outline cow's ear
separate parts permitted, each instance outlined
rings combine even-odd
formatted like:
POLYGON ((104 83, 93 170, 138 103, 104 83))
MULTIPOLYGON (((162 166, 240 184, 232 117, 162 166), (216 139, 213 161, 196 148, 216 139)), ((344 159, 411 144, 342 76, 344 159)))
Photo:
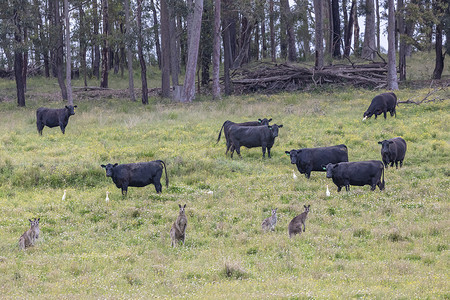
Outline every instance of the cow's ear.
POLYGON ((66 104, 65 108, 69 109, 69 108, 66 104))
POLYGON ((72 106, 75 108, 77 108, 77 105, 74 105, 76 106, 72 106))
POLYGON ((269 129, 272 129, 272 127, 273 126, 267 125, 269 129))
POLYGON ((272 118, 271 118, 267 121, 270 122, 272 121, 272 118))
POLYGON ((290 155, 290 151, 285 151, 286 156, 287 155, 290 155))
POLYGON ((393 141, 389 141, 389 144, 393 144, 394 142, 393 141))
POLYGON ((259 118, 258 121, 260 123, 263 121, 259 118))
POLYGON ((326 165, 321 165, 322 169, 325 170, 326 170, 326 165))
POLYGON ((117 163, 116 163, 112 166, 115 167, 119 164, 117 163))
POLYGON ((378 144, 382 144, 382 141, 379 141, 378 144))
POLYGON ((102 164, 101 167, 106 169, 106 166, 102 164))
POLYGON ((282 128, 284 126, 282 125, 278 125, 278 128, 282 128))

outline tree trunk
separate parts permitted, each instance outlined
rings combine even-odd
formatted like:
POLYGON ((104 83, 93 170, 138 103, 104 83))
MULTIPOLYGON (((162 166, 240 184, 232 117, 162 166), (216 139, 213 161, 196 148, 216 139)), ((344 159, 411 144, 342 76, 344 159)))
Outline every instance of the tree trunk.
POLYGON ((264 17, 261 21, 261 30, 262 48, 262 58, 265 59, 267 58, 267 49, 266 32, 265 21, 264 17))
POLYGON ((212 91, 213 99, 221 99, 219 80, 220 76, 220 35, 221 27, 220 29, 221 13, 221 0, 214 0, 214 17, 213 50, 213 72, 212 76, 213 80, 212 87, 212 91))
MULTIPOLYGON (((161 0, 160 14, 161 34, 161 45, 162 49, 170 49, 169 24, 169 13, 167 5, 168 5, 167 0, 161 0)), ((162 97, 166 98, 170 98, 170 51, 161 51, 161 59, 162 81, 162 97)))
POLYGON ((132 44, 131 29, 130 18, 129 5, 130 0, 125 0, 125 16, 126 28, 125 37, 126 43, 127 63, 128 69, 129 89, 129 93, 131 101, 136 101, 136 99, 134 89, 133 67, 132 44))
POLYGON ((81 71, 83 75, 84 86, 86 87, 87 85, 87 71, 86 58, 86 54, 87 44, 85 35, 87 34, 87 30, 85 14, 83 7, 84 6, 80 3, 79 7, 80 23, 80 41, 79 39, 80 47, 80 55, 81 71))
MULTIPOLYGON (((443 27, 441 21, 440 23, 436 25, 435 48, 436 57, 435 62, 435 70, 434 68, 432 79, 441 79, 442 71, 443 73, 444 66, 445 52, 443 55, 442 51, 443 47, 442 41, 443 43, 443 39, 442 35, 443 27)), ((448 35, 447 38, 449 38, 448 35)), ((449 51, 448 48, 447 51, 449 51)))
POLYGON ((341 58, 341 53, 340 49, 341 45, 341 30, 340 26, 339 7, 339 1, 337 0, 332 0, 332 5, 333 25, 333 57, 336 58, 341 58))
POLYGON ((57 40, 56 45, 56 70, 58 82, 61 90, 63 100, 67 100, 67 90, 66 86, 64 82, 64 74, 63 55, 64 57, 63 48, 64 50, 63 43, 63 33, 60 14, 59 9, 59 1, 55 1, 54 10, 54 15, 56 27, 56 36, 57 40))
POLYGON ((322 1, 320 0, 314 0, 315 25, 315 68, 319 70, 323 68, 324 64, 323 41, 323 16, 322 14, 323 10, 322 1))
POLYGON ((376 10, 376 27, 377 49, 378 52, 381 53, 380 34, 380 11, 379 0, 375 0, 376 10))
POLYGON ((180 72, 178 52, 177 38, 176 19, 176 12, 173 6, 169 4, 168 8, 169 18, 169 45, 170 53, 170 72, 172 79, 172 85, 175 86, 179 85, 179 81, 178 76, 180 72))
POLYGON ((147 103, 148 105, 148 91, 146 73, 146 64, 144 58, 143 51, 143 47, 142 24, 141 20, 142 16, 142 1, 144 0, 137 0, 137 18, 138 40, 138 53, 141 69, 142 94, 142 104, 146 105, 147 103))
POLYGON ((344 51, 344 57, 348 57, 350 56, 351 44, 352 35, 353 31, 354 19, 354 12, 356 8, 356 0, 353 0, 351 6, 347 28, 345 32, 344 43, 345 46, 344 51))
MULTIPOLYGON (((161 71, 161 47, 159 39, 159 25, 157 17, 157 12, 154 4, 154 0, 150 0, 150 8, 152 12, 154 22, 153 27, 154 29, 155 43, 157 57, 158 67, 161 71)), ((160 0, 162 1, 164 0, 160 0)))
POLYGON ((66 33, 65 37, 66 45, 66 74, 67 96, 67 101, 68 105, 73 105, 72 89, 71 82, 71 55, 70 34, 70 28, 68 0, 64 0, 64 12, 66 28, 66 33))
POLYGON ((16 85, 18 104, 21 107, 25 107, 25 93, 23 75, 23 63, 22 42, 22 36, 21 21, 18 14, 16 9, 14 9, 14 23, 15 27, 14 34, 14 38, 16 43, 14 51, 14 70, 16 85))
POLYGON ((201 79, 199 83, 203 86, 209 86, 210 76, 209 72, 213 50, 213 19, 214 17, 212 0, 206 0, 204 3, 204 12, 202 18, 202 27, 200 41, 200 49, 201 79))
POLYGON ((395 15, 394 0, 388 0, 388 76, 387 81, 389 90, 398 90, 397 76, 396 67, 396 60, 395 37, 395 15))
POLYGON ((376 48, 375 29, 375 13, 374 0, 366 0, 365 5, 366 14, 365 25, 364 39, 362 51, 362 58, 370 60, 373 60, 374 58, 376 48))
POLYGON ((230 75, 230 70, 232 63, 232 54, 230 38, 230 29, 228 4, 230 3, 226 0, 224 2, 224 13, 222 29, 223 28, 222 34, 224 53, 224 79, 225 95, 231 95, 232 91, 230 75))
POLYGON ((97 77, 97 79, 100 79, 100 48, 98 43, 99 31, 98 9, 97 0, 93 0, 92 4, 93 10, 93 48, 94 46, 92 66, 93 70, 93 75, 97 77))
POLYGON ((101 78, 100 87, 105 88, 109 87, 108 86, 108 82, 109 62, 109 45, 108 41, 109 29, 108 3, 108 0, 102 0, 103 22, 103 36, 102 59, 102 74, 101 78))
MULTIPOLYGON (((26 93, 27 87, 27 80, 28 62, 28 51, 27 47, 24 47, 23 54, 23 68, 22 70, 23 76, 22 75, 23 80, 23 84, 24 90, 26 93)), ((24 27, 23 34, 23 44, 26 45, 28 41, 28 31, 26 27, 24 27)))
POLYGON ((354 25, 354 44, 353 48, 354 54, 356 57, 359 57, 361 53, 360 46, 360 30, 358 18, 358 9, 356 1, 355 0, 354 17, 353 15, 354 25))
POLYGON ((399 80, 401 81, 405 81, 406 79, 406 49, 405 32, 406 34, 405 25, 405 17, 404 19, 405 13, 405 9, 404 5, 403 0, 397 0, 397 13, 398 17, 397 22, 399 34, 400 41, 399 52, 399 80))
POLYGON ((269 0, 269 25, 270 37, 271 57, 272 62, 275 62, 276 60, 276 48, 275 39, 274 20, 274 0, 269 0))
POLYGON ((188 45, 188 59, 186 69, 185 79, 184 84, 184 90, 182 98, 182 102, 192 102, 195 96, 195 73, 197 64, 198 52, 200 38, 201 26, 203 7, 203 0, 197 0, 194 5, 193 10, 193 14, 191 26, 192 27, 188 27, 189 44, 188 45))
POLYGON ((280 34, 279 38, 280 42, 280 55, 281 59, 286 61, 287 59, 288 51, 287 24, 288 23, 287 18, 287 8, 288 10, 289 8, 289 4, 288 0, 281 0, 279 1, 280 5, 280 34))

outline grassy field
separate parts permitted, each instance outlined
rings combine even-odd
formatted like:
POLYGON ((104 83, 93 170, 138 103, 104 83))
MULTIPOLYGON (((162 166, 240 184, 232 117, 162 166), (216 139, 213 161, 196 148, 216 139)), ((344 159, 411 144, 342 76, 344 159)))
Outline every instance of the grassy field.
MULTIPOLYGON (((377 92, 353 89, 302 93, 232 97, 215 102, 203 99, 190 105, 178 105, 151 99, 152 105, 145 106, 120 99, 97 99, 77 101, 78 107, 63 136, 58 128, 44 128, 43 136, 38 136, 35 123, 35 111, 38 106, 61 107, 61 102, 51 102, 42 97, 27 100, 27 108, 17 108, 14 102, 0 102, 0 298, 124 298, 291 298, 374 298, 383 299, 450 298, 449 270, 450 108, 449 101, 415 105, 399 105, 396 118, 361 121, 362 115, 377 92), (386 190, 371 192, 369 187, 352 187, 350 192, 337 193, 334 184, 323 173, 313 172, 309 180, 299 173, 283 151, 293 149, 341 144, 348 145, 350 161, 381 159, 379 141, 401 135, 409 144, 403 169, 386 169, 386 190), (273 159, 262 159, 261 149, 241 149, 243 159, 225 157, 225 141, 215 142, 224 120, 244 121, 273 117, 273 123, 284 124, 272 150, 273 159), (125 200, 102 168, 101 164, 147 161, 161 159, 167 163, 170 184, 159 196, 152 185, 142 188, 130 188, 125 200), (185 204, 188 221, 186 246, 170 248, 169 230, 178 213, 178 204, 185 204), (40 217, 41 236, 36 246, 24 251, 18 250, 18 238, 29 227, 28 218, 40 217), (305 233, 292 239, 288 239, 287 226, 291 219, 303 211, 303 204, 311 204, 305 233), (263 234, 260 225, 274 207, 278 207, 278 222, 275 232, 263 234), (105 203, 105 191, 110 191, 110 204, 105 203), (326 185, 331 189, 331 197, 325 197, 326 185), (66 188, 67 200, 60 199, 66 188)), ((427 90, 403 90, 398 93, 400 100, 426 94, 427 90)), ((40 83, 30 80, 30 90, 40 83)), ((450 97, 448 90, 440 96, 450 97)))

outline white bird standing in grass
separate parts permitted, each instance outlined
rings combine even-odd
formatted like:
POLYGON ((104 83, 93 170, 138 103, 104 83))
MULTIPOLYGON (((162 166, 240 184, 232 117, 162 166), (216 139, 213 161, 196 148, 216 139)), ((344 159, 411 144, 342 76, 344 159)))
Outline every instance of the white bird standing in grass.
POLYGON ((295 171, 293 171, 293 179, 297 179, 297 174, 296 176, 295 171))
POLYGON ((329 197, 331 195, 327 184, 326 196, 329 197))
POLYGON ((106 191, 106 198, 105 199, 106 203, 109 203, 109 199, 110 201, 109 196, 109 191, 106 191))
POLYGON ((64 193, 62 197, 62 201, 65 201, 66 197, 66 190, 64 190, 64 193))

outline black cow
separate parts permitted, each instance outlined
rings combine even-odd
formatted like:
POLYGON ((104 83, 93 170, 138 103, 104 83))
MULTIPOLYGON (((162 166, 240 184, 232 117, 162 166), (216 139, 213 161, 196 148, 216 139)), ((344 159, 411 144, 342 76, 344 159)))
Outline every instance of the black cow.
POLYGON ((229 129, 232 125, 243 126, 258 126, 269 125, 269 122, 273 120, 271 119, 263 118, 265 119, 258 119, 258 121, 252 121, 240 123, 235 123, 231 121, 228 120, 224 122, 222 126, 218 136, 217 143, 220 141, 222 130, 223 129, 226 140, 226 145, 227 147, 226 152, 226 156, 231 146, 231 141, 229 137, 229 129))
POLYGON ((326 166, 327 178, 332 178, 334 184, 338 187, 337 191, 340 192, 342 187, 345 186, 347 192, 350 190, 350 185, 361 186, 370 185, 373 192, 378 184, 378 186, 382 191, 385 187, 384 174, 384 167, 382 161, 372 160, 371 161, 345 162, 334 164, 329 164, 326 166), (383 176, 383 180, 381 182, 381 176, 383 176))
POLYGON ((305 148, 297 150, 285 151, 286 155, 290 155, 291 164, 296 164, 298 170, 301 174, 305 174, 305 178, 310 178, 311 171, 319 171, 324 172, 323 166, 331 163, 348 162, 348 150, 345 144, 327 147, 309 148, 305 148))
POLYGON ((386 168, 388 168, 389 162, 391 167, 395 164, 398 170, 398 162, 400 162, 400 167, 402 167, 403 162, 407 148, 406 142, 402 137, 397 137, 391 139, 378 142, 378 144, 381 144, 382 146, 381 150, 382 160, 386 168))
POLYGON ((383 93, 374 97, 369 107, 365 113, 364 111, 364 115, 363 121, 369 118, 373 115, 375 115, 375 120, 382 112, 384 115, 385 120, 388 112, 390 112, 391 116, 395 116, 396 118, 396 113, 397 97, 394 93, 391 92, 387 93, 383 93))
POLYGON ((271 126, 238 126, 234 125, 230 127, 229 131, 229 135, 231 142, 232 146, 231 153, 231 159, 235 149, 238 154, 241 158, 240 147, 244 146, 248 148, 258 147, 262 147, 263 157, 264 159, 266 148, 267 148, 269 159, 271 156, 270 151, 274 143, 275 137, 277 137, 279 129, 284 126, 275 124, 271 126))
POLYGON ((127 191, 129 186, 136 187, 143 187, 153 183, 157 193, 161 193, 162 187, 160 180, 162 175, 163 167, 166 175, 166 187, 168 187, 168 177, 165 163, 161 160, 156 160, 156 161, 136 163, 124 164, 118 165, 117 163, 113 165, 111 164, 101 165, 102 168, 105 168, 107 177, 111 177, 117 188, 122 188, 122 195, 126 197, 127 191))
POLYGON ((70 105, 60 109, 54 109, 42 107, 38 108, 36 112, 36 119, 37 129, 40 135, 42 135, 42 131, 44 126, 53 127, 60 126, 61 130, 64 135, 65 131, 65 127, 67 126, 70 116, 75 114, 74 108, 78 107, 76 105, 74 106, 70 105))

